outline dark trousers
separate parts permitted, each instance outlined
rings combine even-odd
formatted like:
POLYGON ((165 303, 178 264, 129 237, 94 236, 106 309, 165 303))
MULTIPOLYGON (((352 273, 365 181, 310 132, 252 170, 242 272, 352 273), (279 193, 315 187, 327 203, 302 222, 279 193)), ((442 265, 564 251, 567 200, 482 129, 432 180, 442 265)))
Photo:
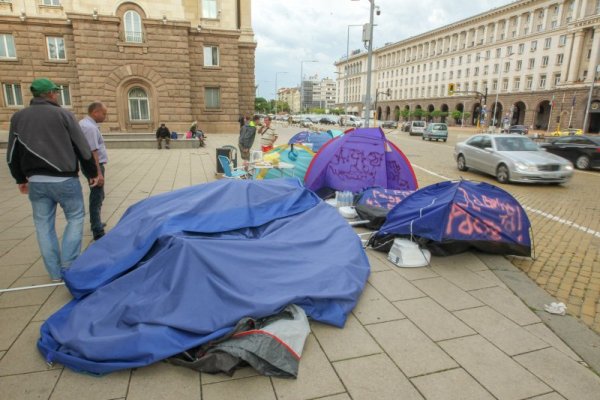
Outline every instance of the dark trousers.
MULTIPOLYGON (((104 233, 104 229, 102 225, 101 214, 101 209, 103 201, 105 197, 104 189, 104 185, 100 187, 94 187, 90 188, 89 203, 89 211, 90 217, 91 229, 94 234, 104 233)), ((100 168, 104 177, 105 177, 105 171, 104 164, 100 164, 100 168)))

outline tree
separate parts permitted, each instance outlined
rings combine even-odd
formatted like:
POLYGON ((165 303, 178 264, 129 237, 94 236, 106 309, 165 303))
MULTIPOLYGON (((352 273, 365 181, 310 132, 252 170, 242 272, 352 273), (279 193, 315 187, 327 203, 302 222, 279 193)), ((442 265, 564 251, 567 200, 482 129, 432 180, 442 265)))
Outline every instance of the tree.
POLYGON ((442 113, 441 110, 434 110, 430 112, 430 116, 435 120, 435 118, 440 118, 442 113))
POLYGON ((420 108, 418 108, 409 114, 413 117, 419 120, 422 118, 423 114, 423 110, 420 108))
POLYGON ((270 106, 266 99, 261 97, 257 97, 256 99, 255 97, 255 110, 260 113, 265 113, 269 112, 270 108, 270 106))
POLYGON ((408 120, 408 119, 410 115, 410 110, 408 109, 404 109, 400 111, 400 115, 402 116, 404 120, 408 120))

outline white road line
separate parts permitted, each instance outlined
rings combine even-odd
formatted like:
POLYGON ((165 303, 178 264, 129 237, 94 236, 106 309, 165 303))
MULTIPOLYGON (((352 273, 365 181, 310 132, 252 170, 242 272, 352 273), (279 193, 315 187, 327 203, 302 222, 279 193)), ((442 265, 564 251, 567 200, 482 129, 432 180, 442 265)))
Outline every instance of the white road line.
MULTIPOLYGON (((522 205, 524 209, 548 219, 581 231, 585 233, 590 234, 596 237, 600 238, 600 232, 584 226, 578 224, 572 221, 567 220, 546 212, 524 205, 522 205)), ((411 165, 416 168, 421 170, 427 173, 445 180, 454 180, 414 164, 411 165)))

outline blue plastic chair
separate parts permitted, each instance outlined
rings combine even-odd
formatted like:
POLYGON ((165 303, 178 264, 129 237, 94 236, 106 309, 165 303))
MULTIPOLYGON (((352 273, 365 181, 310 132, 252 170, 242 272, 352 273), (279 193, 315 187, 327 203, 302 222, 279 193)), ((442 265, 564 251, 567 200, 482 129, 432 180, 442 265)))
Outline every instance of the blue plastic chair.
POLYGON ((224 172, 224 177, 231 179, 244 179, 248 177, 248 172, 240 168, 232 168, 229 158, 219 154, 218 158, 224 172))

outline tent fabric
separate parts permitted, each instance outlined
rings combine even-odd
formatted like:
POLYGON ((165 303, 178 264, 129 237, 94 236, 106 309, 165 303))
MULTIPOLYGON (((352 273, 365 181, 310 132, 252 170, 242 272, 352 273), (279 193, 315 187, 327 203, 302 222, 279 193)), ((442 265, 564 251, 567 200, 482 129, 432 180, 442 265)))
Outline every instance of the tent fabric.
POLYGON ((302 131, 289 138, 288 144, 301 144, 308 143, 312 144, 312 150, 317 153, 321 147, 333 138, 333 136, 326 132, 302 131))
POLYGON ((366 189, 359 195, 355 205, 355 209, 358 215, 361 220, 369 221, 365 226, 370 229, 379 229, 383 224, 390 210, 402 202, 405 198, 415 192, 411 190, 401 190, 387 189, 379 187, 366 189))
POLYGON ((296 178, 262 181, 224 180, 191 187, 149 198, 130 207, 117 225, 104 237, 90 246, 64 274, 65 281, 75 298, 42 324, 38 348, 48 362, 58 362, 74 370, 99 374, 151 364, 225 335, 244 317, 261 318, 276 314, 290 304, 296 304, 315 320, 341 327, 356 303, 369 275, 369 263, 357 235, 337 212, 304 187, 296 178))
POLYGON ((283 144, 275 147, 264 155, 267 156, 271 154, 279 154, 281 161, 295 165, 293 169, 283 169, 274 171, 273 169, 260 169, 256 179, 266 179, 281 178, 282 174, 286 177, 296 177, 303 181, 307 168, 315 154, 311 149, 301 144, 283 144))
POLYGON ((247 363, 262 375, 296 378, 298 374, 299 362, 307 336, 310 332, 309 322, 302 308, 295 305, 290 305, 277 315, 258 320, 246 318, 238 322, 233 332, 222 340, 211 342, 197 348, 180 354, 167 360, 172 363, 208 373, 225 373, 232 377, 234 371, 247 363))
POLYGON ((330 192, 347 190, 358 193, 369 187, 379 186, 387 189, 404 190, 416 190, 418 186, 416 177, 410 163, 402 151, 386 138, 381 128, 362 128, 354 130, 327 143, 312 160, 305 177, 305 183, 306 187, 316 192, 322 197, 326 197, 330 192))
POLYGON ((336 130, 330 129, 332 130, 327 130, 327 132, 332 138, 336 138, 336 137, 344 135, 344 132, 341 130, 336 130))
POLYGON ((391 236, 412 236, 418 238, 434 255, 445 255, 454 254, 474 248, 488 253, 527 256, 531 254, 530 222, 526 213, 517 200, 507 192, 495 186, 485 183, 462 180, 460 181, 447 181, 428 186, 415 192, 390 211, 384 224, 375 236, 375 240, 380 242, 391 236))

